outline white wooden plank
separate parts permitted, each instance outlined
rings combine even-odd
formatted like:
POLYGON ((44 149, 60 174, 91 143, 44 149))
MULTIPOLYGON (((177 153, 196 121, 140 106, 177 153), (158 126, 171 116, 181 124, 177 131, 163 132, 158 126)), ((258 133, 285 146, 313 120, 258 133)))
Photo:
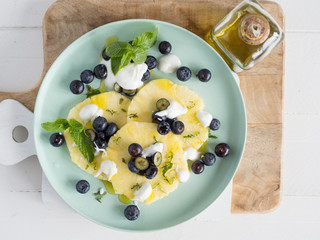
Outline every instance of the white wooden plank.
MULTIPOLYGON (((6 166, 0 165, 0 192, 2 196, 4 193, 17 192, 41 192, 41 185, 42 171, 38 160, 34 155, 16 165, 10 166, 6 166)), ((1 156, 2 158, 6 156, 1 156)))
MULTIPOLYGON (((42 18, 44 14, 47 9, 55 0, 27 0, 29 1, 21 0, 0 0, 0 27, 41 27, 42 18)), ((285 0, 273 0, 278 3, 283 7, 286 18, 286 27, 287 31, 320 31, 320 25, 318 24, 320 21, 320 15, 315 13, 318 8, 319 10, 319 4, 317 0, 306 0, 308 1, 293 0, 289 1, 285 0)))
POLYGON ((1 67, 0 76, 0 91, 14 92, 15 91, 23 91, 32 88, 39 80, 42 72, 43 64, 42 34, 41 28, 31 29, 0 29, 0 69, 1 67))
POLYGON ((279 3, 283 9, 285 17, 285 27, 286 31, 290 32, 295 31, 304 32, 309 31, 313 32, 315 31, 320 32, 320 27, 319 23, 320 21, 320 15, 317 13, 320 8, 318 0, 308 0, 304 1, 298 0, 272 0, 275 2, 279 3))
POLYGON ((319 124, 320 120, 320 97, 319 92, 320 84, 318 74, 318 69, 320 65, 319 55, 320 53, 320 47, 318 43, 320 40, 320 33, 287 33, 286 38, 286 55, 284 91, 284 154, 283 173, 284 193, 288 195, 320 195, 320 187, 318 184, 320 177, 317 170, 320 166, 318 159, 320 152, 319 143, 320 145, 320 135, 319 137, 320 128, 319 124))
POLYGON ((55 0, 0 0, 0 27, 41 27, 42 23, 42 19, 47 9, 55 0))
POLYGON ((309 240, 318 239, 320 232, 320 198, 302 197, 284 197, 282 205, 278 211, 268 214, 252 215, 244 214, 232 215, 228 218, 219 222, 191 220, 175 227, 155 232, 144 232, 140 233, 124 232, 117 231, 102 227, 85 219, 76 213, 70 212, 58 212, 46 210, 40 201, 40 193, 11 193, 2 195, 2 201, 11 202, 8 207, 5 203, 0 205, 0 211, 1 237, 6 240, 25 239, 77 239, 79 240, 105 237, 113 239, 129 239, 133 240, 156 239, 166 239, 170 240, 183 239, 209 239, 247 239, 307 239, 309 240))
POLYGON ((320 33, 287 33, 286 38, 285 75, 284 89, 285 105, 285 113, 296 114, 320 114, 320 104, 319 85, 320 87, 319 75, 320 57, 319 59, 320 49, 320 33))

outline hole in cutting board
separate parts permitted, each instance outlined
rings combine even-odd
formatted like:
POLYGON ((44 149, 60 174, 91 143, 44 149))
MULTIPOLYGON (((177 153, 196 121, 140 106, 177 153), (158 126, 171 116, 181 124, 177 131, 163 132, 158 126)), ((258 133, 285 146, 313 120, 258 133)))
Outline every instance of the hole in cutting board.
POLYGON ((18 143, 22 143, 26 141, 28 137, 28 131, 24 126, 18 125, 20 126, 16 126, 13 130, 12 133, 12 137, 14 141, 18 143))

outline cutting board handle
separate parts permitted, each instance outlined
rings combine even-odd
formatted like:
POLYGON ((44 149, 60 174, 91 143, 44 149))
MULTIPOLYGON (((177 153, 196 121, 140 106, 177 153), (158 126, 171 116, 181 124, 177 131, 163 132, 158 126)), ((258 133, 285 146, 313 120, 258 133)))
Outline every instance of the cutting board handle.
POLYGON ((36 86, 29 90, 21 92, 0 92, 0 103, 5 100, 10 99, 11 99, 15 100, 19 102, 29 109, 32 113, 34 111, 34 107, 37 95, 41 82, 40 80, 36 85, 36 86))
POLYGON ((10 99, 6 99, 0 103, 0 145, 2 146, 1 151, 2 156, 0 159, 0 164, 7 165, 13 165, 18 163, 31 156, 36 154, 34 143, 33 126, 33 113, 30 111, 20 103, 14 100, 10 99), (24 128, 25 134, 24 138, 22 140, 22 134, 15 134, 16 128, 24 128), (20 136, 20 138, 16 137, 20 136))

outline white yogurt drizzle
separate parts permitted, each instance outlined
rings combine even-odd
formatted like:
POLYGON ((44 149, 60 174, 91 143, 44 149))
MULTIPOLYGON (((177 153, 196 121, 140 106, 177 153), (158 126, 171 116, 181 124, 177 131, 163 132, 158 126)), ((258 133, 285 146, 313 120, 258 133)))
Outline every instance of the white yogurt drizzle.
POLYGON ((189 170, 177 170, 176 173, 177 171, 177 176, 179 180, 179 181, 183 183, 188 181, 190 177, 190 175, 191 175, 189 170))
POLYGON ((144 158, 152 156, 154 153, 158 152, 162 152, 163 150, 163 143, 158 142, 158 143, 153 144, 149 146, 144 149, 143 149, 142 153, 142 157, 144 157, 144 158))
POLYGON ((199 152, 195 149, 191 147, 187 148, 184 152, 184 154, 187 158, 188 159, 194 161, 199 159, 200 157, 200 152, 199 152))
POLYGON ((107 153, 105 149, 101 148, 98 147, 95 142, 93 142, 95 151, 94 156, 96 156, 100 153, 98 152, 103 152, 103 156, 107 156, 107 153))
POLYGON ((181 66, 181 62, 179 58, 175 55, 171 54, 166 54, 168 55, 165 55, 159 59, 158 68, 161 71, 165 73, 172 73, 176 71, 181 66))
POLYGON ((213 117, 212 116, 210 113, 203 111, 198 111, 196 115, 202 126, 207 127, 209 126, 211 122, 213 117))
POLYGON ((79 111, 79 116, 84 123, 84 126, 91 120, 92 123, 96 117, 104 115, 103 114, 103 109, 99 108, 96 104, 88 104, 81 108, 80 113, 79 111))
POLYGON ((108 177, 108 181, 110 181, 113 175, 115 175, 117 172, 117 166, 115 162, 108 160, 104 160, 106 161, 101 162, 100 168, 98 170, 95 176, 96 177, 97 177, 102 173, 106 174, 108 177))
POLYGON ((152 187, 150 183, 144 183, 138 191, 137 189, 134 193, 135 196, 134 199, 131 200, 135 201, 142 202, 146 200, 151 194, 152 192, 152 187))
POLYGON ((113 89, 114 84, 117 83, 124 89, 129 90, 137 89, 143 85, 143 82, 141 81, 143 74, 147 71, 148 67, 145 63, 139 64, 137 64, 131 63, 124 67, 125 68, 120 69, 116 76, 113 73, 111 67, 111 60, 106 61, 104 58, 100 63, 105 65, 107 69, 108 74, 106 79, 104 80, 105 84, 108 89, 113 89))
POLYGON ((164 110, 157 113, 155 114, 160 117, 165 116, 169 118, 172 119, 179 116, 184 114, 188 112, 188 109, 185 107, 184 107, 176 101, 175 100, 171 100, 173 101, 170 101, 170 104, 167 109, 164 110))

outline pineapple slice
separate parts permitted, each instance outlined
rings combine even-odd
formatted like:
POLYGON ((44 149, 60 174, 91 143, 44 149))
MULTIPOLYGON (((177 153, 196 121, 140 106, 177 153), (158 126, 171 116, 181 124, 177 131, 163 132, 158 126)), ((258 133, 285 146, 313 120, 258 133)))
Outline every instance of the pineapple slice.
POLYGON ((139 122, 152 122, 152 114, 156 109, 156 102, 161 98, 165 98, 170 101, 173 99, 188 109, 187 113, 178 117, 178 119, 184 123, 185 129, 181 135, 177 135, 182 143, 183 150, 189 147, 199 149, 208 138, 208 127, 203 127, 200 123, 196 116, 196 112, 203 110, 204 106, 202 99, 195 93, 185 86, 176 84, 166 79, 156 79, 158 80, 153 80, 143 87, 133 99, 128 109, 128 122, 134 121, 139 122))
MULTIPOLYGON (((151 196, 144 203, 151 203, 166 196, 177 188, 179 182, 177 175, 176 170, 187 170, 188 168, 187 162, 182 149, 181 144, 177 136, 171 133, 165 136, 161 135, 157 132, 157 125, 153 123, 146 123, 130 122, 121 128, 110 140, 107 149, 107 156, 102 156, 101 161, 110 160, 115 162, 117 166, 117 173, 110 179, 116 194, 123 194, 133 200, 135 190, 147 182, 149 182, 153 189, 151 196), (127 147, 132 143, 139 143, 143 149, 155 143, 156 141, 164 143, 164 147, 162 153, 162 162, 158 169, 158 173, 154 179, 148 179, 144 176, 139 175, 130 171, 127 164, 131 158, 127 147)), ((101 180, 107 180, 107 176, 103 173, 98 176, 101 180)))
MULTIPOLYGON (((80 117, 79 113, 84 106, 91 104, 97 104, 98 108, 102 109, 102 116, 106 118, 108 122, 112 122, 116 123, 119 128, 126 124, 127 121, 126 118, 127 117, 126 112, 130 103, 129 99, 116 92, 106 92, 88 98, 71 109, 68 116, 68 120, 73 118, 83 124, 85 124, 80 117)), ((101 158, 102 153, 101 152, 95 156, 94 160, 91 164, 86 160, 80 152, 78 148, 74 143, 68 130, 64 132, 64 134, 67 146, 70 152, 71 160, 81 168, 87 172, 91 174, 95 174, 100 164, 101 158)), ((92 129, 91 120, 85 126, 86 129, 92 129)))

